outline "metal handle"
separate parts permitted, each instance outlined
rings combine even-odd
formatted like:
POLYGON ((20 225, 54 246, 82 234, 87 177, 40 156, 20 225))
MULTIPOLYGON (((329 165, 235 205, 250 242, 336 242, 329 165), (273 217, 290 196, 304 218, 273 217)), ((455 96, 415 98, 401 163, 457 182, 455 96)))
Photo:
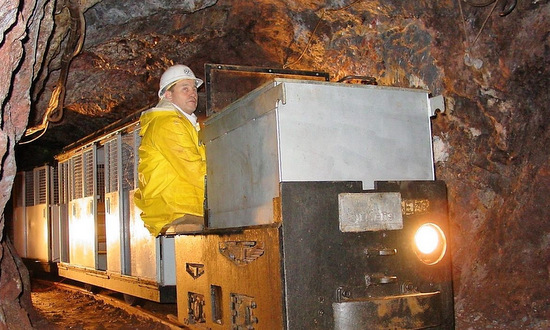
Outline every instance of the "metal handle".
POLYGON ((361 80, 361 83, 364 84, 373 85, 377 85, 377 82, 375 77, 359 75, 348 75, 338 80, 338 82, 342 82, 350 80, 361 80))
POLYGON ((397 280, 397 276, 389 275, 377 274, 373 274, 371 275, 366 275, 365 278, 366 286, 368 287, 372 285, 378 285, 396 283, 398 279, 397 280))
POLYGON ((397 249, 387 248, 376 249, 370 248, 372 249, 367 249, 365 250, 365 254, 368 256, 392 256, 397 254, 397 249))

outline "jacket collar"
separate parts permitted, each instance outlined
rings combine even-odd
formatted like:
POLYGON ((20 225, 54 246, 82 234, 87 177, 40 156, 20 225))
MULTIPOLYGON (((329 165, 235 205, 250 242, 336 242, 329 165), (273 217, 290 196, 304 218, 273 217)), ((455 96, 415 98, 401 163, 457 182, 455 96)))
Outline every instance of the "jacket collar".
POLYGON ((193 113, 190 115, 185 112, 175 104, 164 98, 162 98, 159 102, 153 109, 152 109, 148 111, 162 110, 166 111, 167 110, 172 110, 178 114, 178 115, 183 116, 188 119, 195 128, 198 128, 199 125, 197 121, 197 116, 193 113))

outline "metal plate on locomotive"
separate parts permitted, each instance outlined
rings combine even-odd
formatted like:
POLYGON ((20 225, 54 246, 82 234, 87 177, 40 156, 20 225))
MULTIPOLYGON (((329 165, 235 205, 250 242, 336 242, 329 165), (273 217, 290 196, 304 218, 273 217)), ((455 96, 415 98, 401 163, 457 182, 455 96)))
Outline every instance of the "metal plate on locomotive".
POLYGON ((403 220, 401 208, 401 194, 397 192, 384 192, 382 193, 342 193, 338 195, 339 217, 339 225, 340 231, 345 232, 379 231, 382 230, 398 230, 403 228, 403 220))

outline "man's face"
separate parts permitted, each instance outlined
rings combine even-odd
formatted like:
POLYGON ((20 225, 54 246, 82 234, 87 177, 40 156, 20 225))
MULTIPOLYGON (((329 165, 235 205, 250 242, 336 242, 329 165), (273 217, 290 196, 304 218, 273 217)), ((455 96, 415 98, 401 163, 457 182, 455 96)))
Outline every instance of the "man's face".
POLYGON ((188 114, 192 114, 196 109, 198 102, 198 98, 197 89, 195 86, 195 81, 191 79, 186 79, 178 82, 169 90, 165 92, 165 98, 173 103, 179 107, 188 114))

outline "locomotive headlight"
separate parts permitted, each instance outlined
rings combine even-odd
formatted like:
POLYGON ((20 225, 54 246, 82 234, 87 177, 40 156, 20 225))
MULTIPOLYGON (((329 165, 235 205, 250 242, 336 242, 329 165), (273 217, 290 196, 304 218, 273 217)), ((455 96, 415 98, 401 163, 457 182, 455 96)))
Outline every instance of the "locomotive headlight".
POLYGON ((445 255, 447 244, 445 235, 438 225, 431 223, 426 223, 419 227, 414 236, 414 245, 416 254, 421 261, 426 264, 431 265, 438 263, 443 257, 445 255))

